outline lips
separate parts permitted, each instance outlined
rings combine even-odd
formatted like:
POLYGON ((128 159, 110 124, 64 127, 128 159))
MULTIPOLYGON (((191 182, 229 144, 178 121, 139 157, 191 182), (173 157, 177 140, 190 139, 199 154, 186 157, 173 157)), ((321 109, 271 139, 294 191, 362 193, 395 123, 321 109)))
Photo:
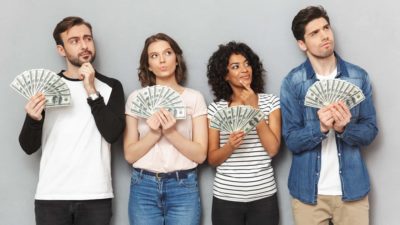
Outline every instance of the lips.
POLYGON ((80 53, 79 56, 84 57, 88 57, 92 56, 92 52, 90 51, 87 51, 80 53))

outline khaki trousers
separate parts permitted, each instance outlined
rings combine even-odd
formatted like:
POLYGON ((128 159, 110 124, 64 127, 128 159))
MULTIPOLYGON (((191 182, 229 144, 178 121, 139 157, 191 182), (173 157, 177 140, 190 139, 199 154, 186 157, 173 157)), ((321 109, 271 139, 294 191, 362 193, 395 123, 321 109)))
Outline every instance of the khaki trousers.
POLYGON ((349 202, 342 201, 341 196, 336 196, 318 195, 317 200, 317 205, 311 205, 303 203, 297 199, 293 198, 292 201, 292 207, 295 223, 297 225, 329 225, 329 220, 331 220, 334 225, 369 225, 369 206, 368 195, 361 200, 349 202))

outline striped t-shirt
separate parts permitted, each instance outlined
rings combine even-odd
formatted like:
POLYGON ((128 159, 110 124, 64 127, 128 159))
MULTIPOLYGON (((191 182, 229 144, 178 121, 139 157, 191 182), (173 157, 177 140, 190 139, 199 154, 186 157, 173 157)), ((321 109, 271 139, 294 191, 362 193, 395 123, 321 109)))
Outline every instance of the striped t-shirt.
MULTIPOLYGON (((253 128, 244 138, 242 143, 232 154, 228 159, 216 168, 216 175, 214 180, 213 195, 218 198, 223 200, 241 202, 250 202, 271 196, 277 191, 270 157, 262 145, 257 133, 256 128, 253 128)), ((273 111, 280 108, 280 103, 279 98, 271 94, 258 94, 259 99, 258 106, 261 111, 265 114, 265 121, 268 122, 268 116, 273 111)), ((208 106, 208 118, 211 119, 216 112, 228 106, 228 102, 224 100, 217 101, 219 102, 214 102, 208 106)), ((229 140, 229 133, 225 132, 220 132, 220 148, 229 140)))

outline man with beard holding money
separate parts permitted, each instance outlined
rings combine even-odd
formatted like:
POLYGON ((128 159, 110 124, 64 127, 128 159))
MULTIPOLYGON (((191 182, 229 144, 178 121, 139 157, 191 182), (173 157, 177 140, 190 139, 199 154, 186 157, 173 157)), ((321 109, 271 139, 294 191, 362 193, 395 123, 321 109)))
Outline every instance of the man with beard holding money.
POLYGON ((281 89, 281 104, 283 119, 283 136, 288 148, 293 154, 288 186, 293 197, 292 204, 294 218, 297 225, 328 225, 330 221, 337 225, 369 225, 369 208, 368 195, 370 188, 368 173, 360 152, 360 146, 371 144, 377 133, 375 109, 372 100, 372 92, 368 74, 362 68, 344 61, 334 50, 334 37, 326 11, 320 6, 310 6, 300 11, 294 18, 292 22, 292 30, 301 50, 305 52, 307 59, 304 63, 292 70, 283 81, 281 89), (306 92, 313 83, 323 79, 341 79, 352 83, 360 88, 365 96, 365 100, 351 109, 343 102, 335 102, 319 109, 304 106, 306 92))
POLYGON ((44 94, 40 93, 32 97, 25 107, 27 114, 19 139, 21 147, 28 154, 35 153, 41 146, 42 150, 39 179, 35 198, 35 208, 36 224, 41 225, 65 225, 69 224, 102 225, 109 225, 112 213, 111 202, 113 196, 110 161, 110 144, 116 141, 124 129, 125 124, 124 115, 124 95, 122 85, 118 80, 107 77, 97 72, 91 64, 95 58, 95 49, 91 24, 78 17, 66 17, 55 27, 53 35, 57 45, 58 53, 66 59, 67 69, 62 71, 58 74, 69 87, 71 95, 71 105, 63 107, 45 108, 45 99, 44 94))

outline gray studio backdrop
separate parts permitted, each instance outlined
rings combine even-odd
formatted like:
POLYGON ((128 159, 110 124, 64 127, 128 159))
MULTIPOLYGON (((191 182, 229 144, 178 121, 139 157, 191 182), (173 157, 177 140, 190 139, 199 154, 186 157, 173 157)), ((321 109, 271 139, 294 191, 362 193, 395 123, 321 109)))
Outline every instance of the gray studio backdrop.
MULTIPOLYGON (((400 113, 399 94, 400 36, 399 2, 386 0, 333 0, 329 1, 283 0, 168 0, 141 0, 87 1, 73 0, 65 1, 43 0, 3 0, 0 9, 0 93, 2 102, 0 135, 2 144, 0 162, 0 225, 34 225, 34 196, 38 175, 40 151, 30 156, 24 154, 18 143, 18 136, 24 117, 25 100, 8 86, 15 76, 25 70, 35 68, 47 68, 57 72, 64 67, 64 59, 57 55, 52 35, 53 28, 63 17, 77 14, 92 23, 97 50, 96 69, 105 74, 117 78, 122 82, 126 96, 139 87, 137 72, 139 57, 145 38, 157 32, 164 32, 172 36, 182 47, 189 71, 187 86, 201 91, 209 104, 212 100, 212 94, 206 80, 206 67, 208 59, 218 44, 233 40, 245 42, 259 54, 268 72, 266 79, 266 91, 278 95, 281 82, 288 71, 302 62, 305 58, 298 48, 290 30, 291 20, 300 8, 313 4, 323 4, 328 11, 335 34, 338 52, 344 58, 364 68, 369 72, 373 85, 380 132, 376 140, 363 150, 372 180, 372 189, 370 195, 371 225, 399 225, 398 211, 400 178, 400 167, 397 162, 400 156, 398 136, 399 117, 400 113)), ((128 225, 127 209, 131 168, 124 159, 120 140, 113 148, 112 162, 115 197, 113 204, 113 225, 128 225)), ((281 224, 286 225, 293 224, 287 180, 291 156, 283 144, 280 154, 273 160, 278 182, 281 224)), ((207 165, 200 165, 200 177, 202 208, 202 225, 211 225, 211 204, 214 169, 207 165)))

